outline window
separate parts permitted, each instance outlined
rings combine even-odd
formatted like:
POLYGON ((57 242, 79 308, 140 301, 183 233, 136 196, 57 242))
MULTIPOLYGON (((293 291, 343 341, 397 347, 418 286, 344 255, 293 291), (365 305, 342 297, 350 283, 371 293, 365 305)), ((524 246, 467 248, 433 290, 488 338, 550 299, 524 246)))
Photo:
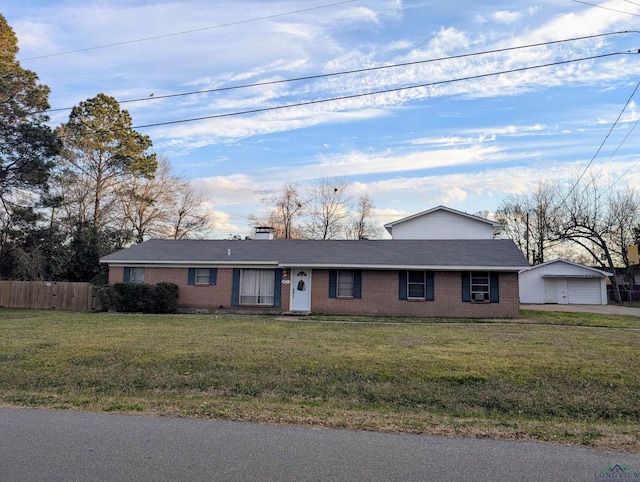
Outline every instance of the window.
POLYGON ((362 270, 329 270, 329 298, 339 298, 362 299, 362 270))
POLYGON ((253 305, 274 305, 274 288, 275 274, 274 270, 264 269, 241 269, 240 282, 239 303, 253 305))
POLYGON ((399 300, 411 300, 434 301, 435 297, 435 281, 434 272, 430 271, 398 271, 399 289, 399 300))
POLYGON ((188 273, 188 285, 212 286, 216 285, 217 279, 217 268, 189 268, 188 273))
POLYGON ((123 282, 144 283, 144 267, 124 267, 124 275, 123 282))
POLYGON ((204 268, 198 268, 196 269, 195 278, 195 284, 198 285, 203 285, 201 284, 209 285, 210 275, 210 269, 204 268))
POLYGON ((409 271, 407 275, 407 285, 408 299, 425 299, 426 287, 426 273, 423 271, 409 271))
POLYGON ((489 302, 490 296, 490 278, 488 272, 470 272, 471 300, 473 302, 489 302))
POLYGON ((353 297, 354 291, 354 270, 338 270, 337 275, 337 297, 353 297))

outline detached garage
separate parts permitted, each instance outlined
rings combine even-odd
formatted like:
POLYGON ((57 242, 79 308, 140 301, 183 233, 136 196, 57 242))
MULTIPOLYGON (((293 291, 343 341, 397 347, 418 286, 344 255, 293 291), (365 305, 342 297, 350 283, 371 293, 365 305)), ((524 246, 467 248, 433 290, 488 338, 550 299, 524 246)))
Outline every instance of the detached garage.
POLYGON ((521 303, 541 304, 545 303, 554 304, 586 304, 607 305, 606 279, 613 274, 562 259, 558 259, 529 268, 519 272, 519 291, 521 303))

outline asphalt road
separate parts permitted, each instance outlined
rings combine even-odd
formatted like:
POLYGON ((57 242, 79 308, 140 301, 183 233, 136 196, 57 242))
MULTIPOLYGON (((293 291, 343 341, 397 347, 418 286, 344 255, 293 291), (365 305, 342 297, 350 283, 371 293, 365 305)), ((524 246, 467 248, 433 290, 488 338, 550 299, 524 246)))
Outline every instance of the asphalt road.
POLYGON ((296 427, 218 421, 8 408, 0 410, 0 481, 337 481, 575 481, 611 480, 604 471, 618 464, 614 470, 631 473, 640 472, 640 456, 607 453, 581 448, 526 442, 513 442, 296 427))

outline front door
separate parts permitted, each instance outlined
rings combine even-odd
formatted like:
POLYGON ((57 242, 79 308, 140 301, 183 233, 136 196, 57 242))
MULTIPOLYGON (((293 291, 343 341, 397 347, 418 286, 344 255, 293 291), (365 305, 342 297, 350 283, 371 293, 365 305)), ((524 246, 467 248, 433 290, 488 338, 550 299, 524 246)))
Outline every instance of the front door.
POLYGON ((291 296, 290 311, 297 311, 306 312, 310 311, 311 289, 311 270, 304 268, 292 268, 291 296))

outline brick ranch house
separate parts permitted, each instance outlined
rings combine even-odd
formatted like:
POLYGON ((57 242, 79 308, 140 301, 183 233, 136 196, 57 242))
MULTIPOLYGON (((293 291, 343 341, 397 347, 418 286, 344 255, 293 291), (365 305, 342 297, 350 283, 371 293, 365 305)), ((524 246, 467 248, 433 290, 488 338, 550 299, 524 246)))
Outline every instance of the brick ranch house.
MULTIPOLYGON (((514 318, 519 316, 518 272, 530 265, 511 240, 481 239, 401 239, 381 240, 274 240, 264 231, 251 240, 150 240, 104 257, 101 261, 109 266, 109 283, 126 281, 154 283, 169 281, 179 286, 179 308, 186 310, 240 310, 268 312, 305 312, 427 317, 514 318)), ((443 218, 453 216, 457 222, 492 222, 440 207, 407 220, 425 226, 434 222, 442 227, 443 218)), ((397 226, 386 225, 389 231, 398 231, 397 226)))

